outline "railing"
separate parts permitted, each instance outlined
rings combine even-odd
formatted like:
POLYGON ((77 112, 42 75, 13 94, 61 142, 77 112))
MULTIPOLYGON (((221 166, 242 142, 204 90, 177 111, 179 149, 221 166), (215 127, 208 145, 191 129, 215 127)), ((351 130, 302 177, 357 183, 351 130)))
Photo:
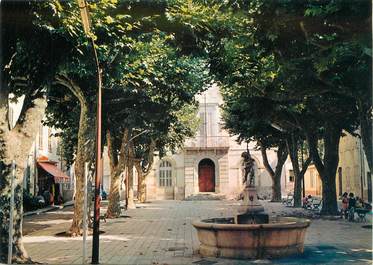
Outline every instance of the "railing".
POLYGON ((196 136, 196 137, 188 139, 186 141, 184 145, 185 148, 224 148, 229 147, 229 143, 230 137, 228 136, 196 136))

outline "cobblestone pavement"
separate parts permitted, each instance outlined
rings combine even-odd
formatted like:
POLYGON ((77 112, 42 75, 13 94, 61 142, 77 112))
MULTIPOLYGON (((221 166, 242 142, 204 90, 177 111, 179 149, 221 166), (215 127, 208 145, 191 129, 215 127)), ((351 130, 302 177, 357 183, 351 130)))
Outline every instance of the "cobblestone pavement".
MULTIPOLYGON (((158 201, 139 205, 137 209, 127 211, 121 218, 108 220, 101 223, 100 228, 104 233, 100 235, 100 264, 199 264, 204 265, 217 264, 372 264, 372 242, 371 215, 367 223, 351 223, 344 220, 328 220, 316 219, 312 221, 307 233, 305 245, 305 253, 301 256, 275 260, 254 260, 250 261, 208 258, 203 258, 198 255, 198 248, 199 244, 195 230, 191 224, 192 220, 201 218, 233 216, 239 203, 235 201, 158 201), (363 228, 362 225, 370 225, 370 229, 363 228)), ((25 218, 24 226, 28 233, 24 238, 25 246, 32 259, 37 262, 53 264, 82 264, 82 238, 69 238, 56 236, 56 234, 67 230, 70 224, 69 219, 72 215, 72 207, 55 212, 51 212, 38 216, 32 216, 25 218)), ((279 203, 262 202, 266 210, 271 215, 294 215, 294 209, 286 207, 279 203)), ((89 237, 87 248, 91 254, 91 237, 89 237)), ((296 211, 301 214, 303 210, 297 209, 296 211)), ((86 260, 90 263, 90 256, 86 260)))
POLYGON ((27 235, 37 231, 43 230, 47 228, 54 228, 56 225, 64 223, 70 224, 73 216, 72 207, 70 206, 60 210, 50 211, 34 215, 24 216, 23 235, 27 235))

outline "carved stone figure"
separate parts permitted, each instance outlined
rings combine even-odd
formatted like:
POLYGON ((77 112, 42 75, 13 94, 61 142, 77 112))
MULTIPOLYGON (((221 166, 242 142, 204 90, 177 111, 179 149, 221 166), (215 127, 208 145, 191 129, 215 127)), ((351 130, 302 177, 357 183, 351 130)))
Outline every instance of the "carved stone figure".
POLYGON ((243 184, 245 184, 245 187, 254 187, 255 183, 255 179, 254 164, 255 161, 251 156, 248 150, 244 152, 243 152, 241 156, 244 160, 244 173, 243 184), (249 180, 248 178, 249 176, 249 180))

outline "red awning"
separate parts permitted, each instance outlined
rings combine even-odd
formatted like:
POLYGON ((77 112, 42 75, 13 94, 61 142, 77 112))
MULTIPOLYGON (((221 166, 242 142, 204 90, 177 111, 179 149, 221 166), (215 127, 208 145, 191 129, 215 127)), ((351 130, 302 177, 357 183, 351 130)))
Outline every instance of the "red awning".
POLYGON ((44 162, 38 162, 38 165, 45 170, 45 171, 54 176, 55 183, 68 183, 70 179, 70 177, 68 176, 59 169, 52 163, 44 162))

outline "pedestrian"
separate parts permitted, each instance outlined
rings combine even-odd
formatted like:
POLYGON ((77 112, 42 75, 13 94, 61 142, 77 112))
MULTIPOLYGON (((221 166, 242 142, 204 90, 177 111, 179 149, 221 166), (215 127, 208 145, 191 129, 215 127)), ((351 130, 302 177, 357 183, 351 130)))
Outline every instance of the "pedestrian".
POLYGON ((303 196, 302 202, 303 208, 306 208, 307 207, 308 199, 306 195, 304 198, 303 196))
POLYGON ((348 210, 347 212, 348 206, 348 193, 346 192, 344 192, 342 196, 342 202, 341 217, 345 217, 346 220, 348 216, 348 210))
POLYGON ((353 193, 351 193, 353 192, 349 193, 348 206, 348 212, 349 212, 348 216, 348 220, 350 221, 354 221, 354 216, 356 204, 356 198, 355 198, 353 193))

